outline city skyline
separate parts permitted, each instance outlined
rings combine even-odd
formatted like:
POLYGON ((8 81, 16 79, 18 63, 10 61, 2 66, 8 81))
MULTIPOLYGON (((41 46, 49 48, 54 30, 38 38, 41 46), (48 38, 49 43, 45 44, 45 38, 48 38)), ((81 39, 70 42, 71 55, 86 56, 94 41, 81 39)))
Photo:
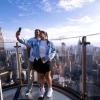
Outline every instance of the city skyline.
MULTIPOLYGON (((100 16, 99 9, 100 9, 99 5, 100 1, 98 0, 54 0, 56 1, 52 0, 3 0, 1 1, 0 2, 0 13, 1 11, 0 20, 0 27, 2 27, 3 34, 5 42, 6 41, 16 41, 15 38, 15 34, 16 30, 20 27, 22 27, 22 30, 21 37, 28 38, 34 36, 33 34, 35 29, 38 28, 42 29, 48 32, 49 37, 50 39, 57 38, 77 36, 82 36, 95 33, 100 33, 99 27, 100 25, 100 16)), ((100 42, 98 38, 100 38, 99 34, 95 39, 91 38, 89 42, 93 41, 100 42)))

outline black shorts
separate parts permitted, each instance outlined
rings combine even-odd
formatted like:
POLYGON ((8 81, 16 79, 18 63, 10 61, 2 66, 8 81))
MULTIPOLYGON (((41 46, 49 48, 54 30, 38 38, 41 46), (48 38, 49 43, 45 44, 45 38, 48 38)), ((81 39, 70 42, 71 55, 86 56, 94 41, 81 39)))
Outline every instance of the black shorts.
POLYGON ((38 62, 36 60, 32 61, 34 62, 30 61, 30 66, 29 64, 30 69, 37 71, 38 62))
POLYGON ((33 69, 37 71, 39 73, 45 74, 47 72, 51 71, 51 65, 50 61, 45 62, 47 63, 42 63, 42 60, 41 59, 37 60, 35 58, 33 65, 33 69))
POLYGON ((30 61, 29 63, 29 67, 31 70, 35 70, 34 62, 30 61))

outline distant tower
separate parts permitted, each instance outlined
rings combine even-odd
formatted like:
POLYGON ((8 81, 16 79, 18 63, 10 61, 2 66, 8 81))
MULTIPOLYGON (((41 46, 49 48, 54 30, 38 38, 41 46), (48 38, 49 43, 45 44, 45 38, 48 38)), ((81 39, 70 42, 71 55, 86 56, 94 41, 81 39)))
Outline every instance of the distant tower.
POLYGON ((77 46, 76 59, 76 63, 81 64, 82 62, 82 46, 80 45, 81 41, 79 37, 78 45, 77 46))
POLYGON ((1 26, 0 28, 0 53, 4 51, 4 41, 1 30, 1 26))

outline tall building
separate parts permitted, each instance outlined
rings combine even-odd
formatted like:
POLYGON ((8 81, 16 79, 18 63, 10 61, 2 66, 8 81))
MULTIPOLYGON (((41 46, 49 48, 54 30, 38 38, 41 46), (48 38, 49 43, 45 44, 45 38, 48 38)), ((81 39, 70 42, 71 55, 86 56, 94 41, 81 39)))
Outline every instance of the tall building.
POLYGON ((4 48, 4 41, 1 30, 1 26, 0 29, 0 67, 4 67, 6 64, 6 54, 4 48))
POLYGON ((80 41, 81 43, 80 38, 77 45, 77 47, 75 59, 76 63, 80 64, 81 66, 82 62, 82 45, 80 45, 80 41))
POLYGON ((1 26, 0 28, 0 53, 4 52, 4 41, 1 30, 1 26))

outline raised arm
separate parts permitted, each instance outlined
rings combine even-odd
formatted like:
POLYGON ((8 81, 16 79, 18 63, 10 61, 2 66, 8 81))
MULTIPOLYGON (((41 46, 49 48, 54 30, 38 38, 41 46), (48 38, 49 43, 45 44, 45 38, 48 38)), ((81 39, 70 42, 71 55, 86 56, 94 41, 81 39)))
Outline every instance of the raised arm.
POLYGON ((25 40, 20 38, 21 28, 19 28, 16 33, 16 39, 22 44, 23 44, 28 47, 32 47, 33 41, 33 39, 32 38, 26 41, 25 40))
POLYGON ((26 45, 25 40, 24 40, 20 38, 21 28, 19 28, 16 33, 16 39, 22 44, 26 45))

